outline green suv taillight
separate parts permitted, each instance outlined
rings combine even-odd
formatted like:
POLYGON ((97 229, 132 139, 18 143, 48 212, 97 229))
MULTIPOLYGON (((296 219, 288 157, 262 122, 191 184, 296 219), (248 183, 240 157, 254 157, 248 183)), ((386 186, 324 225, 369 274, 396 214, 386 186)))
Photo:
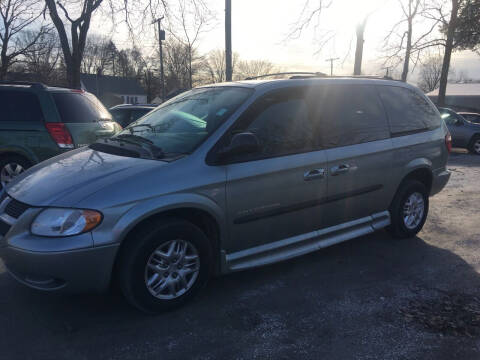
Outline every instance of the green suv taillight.
POLYGON ((58 123, 49 122, 45 123, 47 129, 49 133, 60 148, 67 149, 73 149, 74 147, 73 141, 71 136, 69 132, 64 123, 58 123))

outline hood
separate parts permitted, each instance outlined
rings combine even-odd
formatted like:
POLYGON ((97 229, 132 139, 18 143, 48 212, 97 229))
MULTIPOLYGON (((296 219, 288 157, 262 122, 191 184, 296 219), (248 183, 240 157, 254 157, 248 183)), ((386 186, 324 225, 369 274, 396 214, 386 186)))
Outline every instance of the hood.
POLYGON ((100 152, 85 147, 80 149, 71 151, 50 159, 35 166, 20 175, 6 190, 10 196, 20 201, 33 206, 73 206, 86 197, 104 188, 144 171, 166 165, 168 163, 161 161, 126 157, 100 152))

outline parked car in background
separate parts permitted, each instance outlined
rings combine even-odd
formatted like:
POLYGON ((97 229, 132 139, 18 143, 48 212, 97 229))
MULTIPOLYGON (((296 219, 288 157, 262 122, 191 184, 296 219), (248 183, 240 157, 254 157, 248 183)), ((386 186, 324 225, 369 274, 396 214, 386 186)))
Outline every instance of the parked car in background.
POLYGON ((480 115, 479 113, 465 112, 457 112, 465 119, 473 123, 479 123, 480 125, 480 115))
POLYGON ((45 291, 85 292, 107 290, 114 278, 130 303, 147 312, 157 312, 182 305, 203 287, 211 275, 243 270, 292 258, 387 227, 393 237, 412 238, 423 228, 429 208, 429 197, 441 191, 451 176, 446 166, 450 145, 450 135, 436 108, 421 91, 405 83, 379 79, 330 77, 322 78, 237 82, 194 89, 166 102, 115 136, 50 160, 20 176, 0 195, 0 254, 9 272, 22 284, 45 291))
POLYGON ((90 144, 103 137, 110 137, 122 128, 113 121, 111 115, 95 96, 83 91, 52 87, 48 87, 39 83, 15 82, 0 82, 0 189, 6 186, 13 178, 34 164, 69 150, 90 144))
POLYGON ((466 120, 463 116, 450 109, 440 107, 438 109, 449 130, 452 137, 452 146, 456 147, 465 148, 470 152, 474 154, 480 155, 480 124, 476 124, 466 120))
POLYGON ((125 128, 131 123, 135 121, 149 112, 154 109, 158 105, 150 104, 121 104, 113 107, 109 109, 115 121, 125 128))

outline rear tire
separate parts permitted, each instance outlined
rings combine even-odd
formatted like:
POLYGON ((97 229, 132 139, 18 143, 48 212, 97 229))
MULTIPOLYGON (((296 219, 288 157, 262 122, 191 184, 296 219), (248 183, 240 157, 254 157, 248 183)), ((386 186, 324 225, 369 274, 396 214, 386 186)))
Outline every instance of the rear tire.
POLYGON ((476 155, 480 155, 480 137, 479 135, 475 135, 470 142, 469 149, 468 147, 469 152, 476 155))
POLYGON ((18 155, 7 155, 0 158, 0 191, 17 176, 30 167, 31 163, 23 157, 18 155))
POLYGON ((429 204, 429 200, 427 188, 423 183, 416 180, 408 180, 402 183, 395 196, 390 208, 391 224, 387 229, 392 236, 396 238, 409 238, 413 237, 422 229, 428 214, 429 204))
POLYGON ((167 218, 157 222, 152 222, 147 224, 128 239, 120 254, 117 270, 120 288, 128 302, 142 311, 153 314, 177 308, 188 301, 207 283, 212 271, 212 251, 209 240, 198 227, 182 219, 172 218, 167 218))

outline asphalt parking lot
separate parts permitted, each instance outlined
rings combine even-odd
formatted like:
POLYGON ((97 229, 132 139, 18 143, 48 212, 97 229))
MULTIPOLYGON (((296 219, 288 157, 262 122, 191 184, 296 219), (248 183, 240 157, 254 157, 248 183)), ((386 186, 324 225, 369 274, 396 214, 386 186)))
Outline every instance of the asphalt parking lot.
POLYGON ((194 302, 177 311, 153 317, 144 315, 129 307, 119 294, 101 295, 67 296, 39 293, 21 286, 9 277, 0 260, 0 359, 295 359, 480 359, 480 157, 457 151, 450 157, 449 167, 454 173, 445 191, 431 199, 430 213, 425 227, 418 237, 407 240, 394 240, 383 231, 286 262, 214 279, 194 302))

